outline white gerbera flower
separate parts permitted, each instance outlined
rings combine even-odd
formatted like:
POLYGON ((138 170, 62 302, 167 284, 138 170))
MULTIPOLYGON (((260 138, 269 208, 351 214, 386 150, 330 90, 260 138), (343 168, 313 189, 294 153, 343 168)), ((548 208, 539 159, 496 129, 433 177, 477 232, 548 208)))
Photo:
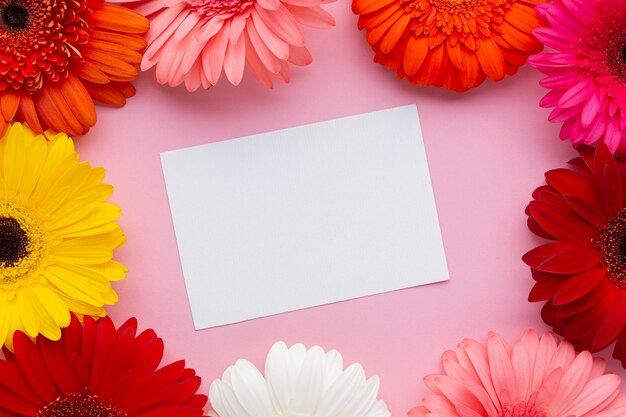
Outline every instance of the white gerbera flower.
POLYGON ((377 400, 379 380, 376 376, 366 379, 362 366, 356 363, 351 365, 344 370, 342 357, 335 349, 326 353, 321 347, 315 346, 307 350, 303 344, 297 344, 288 349, 284 342, 277 342, 270 350, 266 360, 265 378, 258 369, 247 360, 239 360, 225 371, 221 380, 217 379, 211 384, 209 396, 213 407, 220 417, 391 417, 384 400, 377 400))

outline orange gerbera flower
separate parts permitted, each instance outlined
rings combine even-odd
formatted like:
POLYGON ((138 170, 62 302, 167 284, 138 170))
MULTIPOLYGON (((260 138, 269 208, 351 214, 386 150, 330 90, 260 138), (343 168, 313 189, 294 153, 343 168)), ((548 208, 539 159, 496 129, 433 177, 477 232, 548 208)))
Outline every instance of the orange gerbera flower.
POLYGON ((137 68, 141 58, 140 52, 146 45, 143 35, 149 28, 149 23, 143 16, 127 8, 105 4, 103 0, 0 0, 0 137, 4 134, 11 120, 25 122, 38 134, 48 129, 73 135, 84 134, 96 123, 96 114, 93 100, 116 106, 123 106, 126 98, 134 95, 134 87, 129 83, 139 75, 137 68))
POLYGON ((432 85, 462 92, 479 85, 488 77, 495 82, 517 72, 518 67, 525 63, 529 54, 541 52, 542 46, 531 33, 534 28, 542 25, 534 10, 534 6, 547 0, 353 0, 352 7, 354 13, 360 15, 358 23, 360 29, 366 29, 368 41, 376 54, 373 60, 398 73, 398 79, 405 77, 413 84, 428 86, 432 85))

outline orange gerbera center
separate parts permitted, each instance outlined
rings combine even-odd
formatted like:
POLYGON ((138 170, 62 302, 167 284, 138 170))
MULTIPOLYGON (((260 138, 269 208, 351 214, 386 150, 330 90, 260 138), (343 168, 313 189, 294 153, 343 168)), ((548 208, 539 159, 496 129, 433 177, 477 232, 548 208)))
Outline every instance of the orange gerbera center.
POLYGON ((499 412, 497 417, 546 417, 545 412, 540 408, 536 407, 533 405, 523 402, 513 406, 506 406, 499 412))
POLYGON ((0 0, 0 92, 9 89, 20 90, 24 89, 31 94, 37 92, 42 86, 45 80, 57 81, 61 78, 67 76, 67 67, 70 60, 81 57, 76 47, 86 43, 89 35, 86 29, 85 17, 92 13, 84 0, 0 0))
POLYGON ((626 208, 624 208, 614 217, 609 219, 604 227, 600 231, 600 238, 598 246, 601 254, 601 264, 606 267, 611 282, 616 288, 626 289, 626 208))
POLYGON ((40 409, 36 417, 124 417, 127 415, 120 412, 112 406, 97 396, 92 394, 84 393, 73 393, 67 396, 60 396, 54 401, 40 409))
POLYGON ((405 13, 409 13, 420 23, 410 26, 417 34, 423 33, 432 37, 436 38, 436 44, 441 43, 445 36, 450 36, 453 43, 458 39, 471 49, 475 49, 475 38, 481 35, 489 37, 496 24, 504 22, 504 14, 515 0, 401 0, 400 2, 405 9, 405 13))
POLYGON ((186 0, 188 5, 192 7, 196 12, 205 16, 208 18, 218 17, 222 19, 226 19, 245 12, 254 4, 254 0, 186 0))

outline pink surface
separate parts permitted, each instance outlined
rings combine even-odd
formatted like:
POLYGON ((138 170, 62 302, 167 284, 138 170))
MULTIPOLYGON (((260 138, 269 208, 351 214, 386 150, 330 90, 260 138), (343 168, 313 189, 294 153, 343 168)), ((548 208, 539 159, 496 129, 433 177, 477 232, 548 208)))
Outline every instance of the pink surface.
MULTIPOLYGON (((265 90, 248 73, 238 89, 224 82, 211 90, 193 93, 156 85, 150 72, 137 81, 138 94, 122 109, 98 108, 99 123, 87 136, 78 139, 77 147, 83 159, 107 168, 107 181, 117 187, 112 200, 121 206, 124 214, 120 221, 129 241, 116 255, 130 269, 127 280, 115 284, 121 302, 109 310, 117 324, 134 315, 140 319, 140 328, 153 327, 166 342, 166 361, 184 358, 204 378, 203 392, 207 393, 210 382, 238 358, 248 358, 262 368, 265 355, 273 341, 282 340, 339 349, 347 362, 362 362, 368 374, 381 376, 381 395, 394 415, 401 416, 427 392, 421 377, 440 370, 440 354, 467 336, 484 341, 488 330, 498 330, 512 343, 528 326, 547 331, 539 316, 540 305, 526 302, 533 281, 520 256, 539 242, 526 228, 524 210, 533 189, 543 182, 544 170, 561 166, 575 155, 569 144, 558 141, 558 126, 547 123, 547 112, 536 105, 545 92, 537 84, 540 74, 526 65, 518 75, 498 84, 488 83, 464 96, 431 88, 415 88, 371 61, 373 54, 359 31, 347 0, 326 7, 337 19, 337 27, 330 31, 307 30, 305 34, 315 62, 309 67, 294 69, 292 83, 265 90), (195 332, 187 299, 159 158, 159 152, 412 103, 418 106, 452 281, 195 332)), ((609 360, 609 369, 626 377, 618 362, 609 360)))

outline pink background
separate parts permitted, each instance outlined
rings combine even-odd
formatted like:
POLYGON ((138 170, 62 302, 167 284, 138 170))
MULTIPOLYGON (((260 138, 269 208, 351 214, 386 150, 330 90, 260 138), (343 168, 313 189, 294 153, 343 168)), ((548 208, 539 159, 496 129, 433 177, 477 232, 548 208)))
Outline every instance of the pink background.
MULTIPOLYGON (((489 83, 463 95, 432 88, 414 87, 372 61, 373 54, 357 26, 348 1, 342 0, 326 7, 337 19, 337 27, 329 31, 304 30, 314 61, 308 68, 294 68, 292 82, 267 91, 248 74, 238 89, 223 81, 211 90, 189 94, 183 89, 157 86, 151 73, 143 74, 136 83, 138 94, 122 109, 98 107, 99 122, 87 136, 78 139, 77 147, 83 159, 107 169, 106 180, 116 187, 112 200, 123 208, 121 223, 129 241, 116 255, 130 270, 127 279, 115 285, 121 301, 109 310, 118 325, 132 315, 139 317, 141 328, 153 327, 166 342, 166 362, 184 358, 205 380, 201 391, 208 393, 209 383, 238 358, 248 358, 262 368, 266 352, 277 339, 340 350, 347 364, 360 361, 368 374, 381 376, 380 398, 385 399, 393 415, 402 416, 428 392, 421 380, 427 374, 440 371, 440 354, 467 336, 484 341, 489 330, 497 330, 513 343, 528 326, 547 331, 539 316, 540 305, 526 302, 532 283, 528 269, 519 259, 524 252, 540 242, 526 229, 524 209, 535 186, 542 184, 544 171, 561 166, 576 155, 569 144, 558 140, 558 126, 546 122, 548 111, 537 106, 545 91, 537 85, 541 75, 527 65, 515 76, 497 84, 489 83), (159 158, 160 152, 407 104, 416 104, 419 112, 451 277, 450 282, 411 289, 195 332, 188 303, 159 158)), ((626 377, 617 361, 609 360, 609 369, 626 377)))

